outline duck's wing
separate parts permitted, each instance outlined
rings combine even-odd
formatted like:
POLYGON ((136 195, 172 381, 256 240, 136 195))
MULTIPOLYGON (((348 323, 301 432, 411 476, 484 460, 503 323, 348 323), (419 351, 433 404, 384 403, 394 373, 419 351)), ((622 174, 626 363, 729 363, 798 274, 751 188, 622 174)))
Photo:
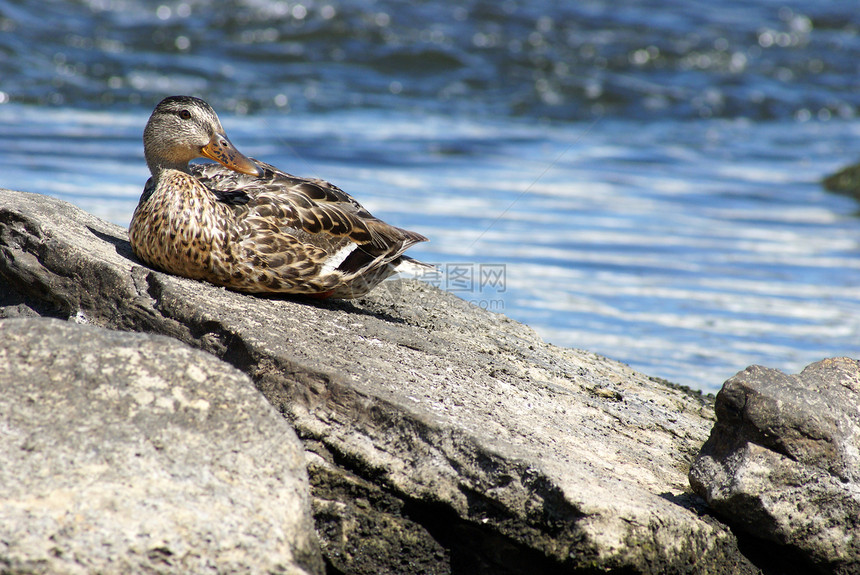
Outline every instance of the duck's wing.
POLYGON ((296 177, 281 171, 266 163, 255 161, 264 174, 258 177, 237 173, 218 164, 192 164, 192 171, 199 181, 213 192, 220 201, 235 206, 241 206, 249 212, 247 216, 265 218, 276 225, 302 230, 308 234, 320 234, 348 238, 358 244, 369 244, 380 249, 394 242, 405 241, 410 245, 428 240, 422 235, 387 224, 375 217, 353 198, 335 185, 322 180, 296 177))
POLYGON ((256 161, 263 174, 257 177, 237 173, 218 164, 192 164, 193 174, 223 202, 232 205, 246 227, 253 229, 258 236, 261 231, 273 241, 281 234, 292 236, 302 244, 316 247, 324 253, 316 252, 311 259, 318 261, 322 269, 319 273, 336 273, 345 277, 355 276, 395 260, 413 244, 427 240, 423 235, 392 226, 376 218, 343 190, 323 180, 296 177, 281 171, 271 165, 256 161))

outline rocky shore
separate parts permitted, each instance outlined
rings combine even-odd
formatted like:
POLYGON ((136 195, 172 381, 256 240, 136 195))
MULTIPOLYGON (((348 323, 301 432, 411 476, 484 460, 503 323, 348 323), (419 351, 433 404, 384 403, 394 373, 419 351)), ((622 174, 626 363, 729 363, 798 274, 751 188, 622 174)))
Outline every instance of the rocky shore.
POLYGON ((715 401, 592 353, 549 346, 527 327, 416 281, 390 281, 358 301, 323 301, 249 296, 151 270, 133 258, 125 230, 46 196, 0 189, 0 422, 0 571, 7 573, 435 573, 728 573, 857 572, 857 466, 859 365, 851 359, 831 360, 792 377, 753 367, 730 380, 715 401), (756 405, 776 406, 765 419, 756 405), (769 384, 755 387, 763 372, 769 384), (824 385, 833 396, 815 393, 824 385))

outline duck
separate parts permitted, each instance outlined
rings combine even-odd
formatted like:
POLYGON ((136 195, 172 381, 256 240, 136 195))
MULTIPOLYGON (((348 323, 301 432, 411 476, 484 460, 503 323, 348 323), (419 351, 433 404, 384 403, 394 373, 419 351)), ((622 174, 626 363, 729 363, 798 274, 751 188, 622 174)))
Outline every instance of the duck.
POLYGON ((350 299, 364 295, 403 267, 432 267, 404 255, 406 249, 427 239, 423 235, 387 224, 373 215, 343 190, 324 180, 294 176, 239 152, 228 138, 214 109, 203 100, 192 96, 169 96, 157 104, 143 132, 144 155, 150 174, 129 225, 129 240, 135 256, 147 265, 167 273, 204 281, 236 291, 257 294, 299 294, 322 298, 350 299), (208 163, 190 161, 200 158, 214 160, 208 163))

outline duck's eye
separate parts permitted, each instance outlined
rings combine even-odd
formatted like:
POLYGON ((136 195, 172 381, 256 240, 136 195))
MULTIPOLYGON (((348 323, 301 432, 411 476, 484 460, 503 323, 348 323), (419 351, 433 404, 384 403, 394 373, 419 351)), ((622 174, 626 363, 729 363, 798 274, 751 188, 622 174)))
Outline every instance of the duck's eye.
POLYGON ((190 119, 191 118, 191 114, 188 110, 182 109, 178 114, 181 119, 186 120, 190 119))

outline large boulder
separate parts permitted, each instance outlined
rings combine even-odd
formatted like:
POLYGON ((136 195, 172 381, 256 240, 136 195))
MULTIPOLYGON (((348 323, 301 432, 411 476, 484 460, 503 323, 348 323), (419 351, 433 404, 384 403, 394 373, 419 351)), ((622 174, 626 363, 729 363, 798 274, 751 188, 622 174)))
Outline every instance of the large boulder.
POLYGON ((732 532, 699 510, 687 484, 688 465, 713 426, 712 407, 701 396, 648 377, 596 354, 548 346, 529 328, 417 281, 388 282, 359 301, 320 301, 246 295, 154 271, 133 258, 125 231, 60 201, 41 196, 0 190, 0 278, 7 285, 6 315, 50 315, 112 328, 165 334, 211 353, 247 373, 267 399, 294 425, 308 452, 314 515, 324 555, 332 570, 347 573, 574 573, 582 570, 633 573, 758 573, 740 552, 732 532))
POLYGON ((51 319, 0 320, 0 532, 0 571, 7 573, 179 573, 272 572, 299 574, 322 573, 323 565, 311 519, 303 449, 293 430, 256 391, 246 375, 200 351, 166 337, 118 332, 51 319))
POLYGON ((794 556, 806 559, 819 573, 860 573, 860 361, 846 358, 834 358, 811 364, 798 375, 787 375, 774 369, 752 366, 727 381, 717 396, 716 405, 717 423, 690 471, 691 485, 721 517, 731 524, 755 537, 795 550, 794 556))

